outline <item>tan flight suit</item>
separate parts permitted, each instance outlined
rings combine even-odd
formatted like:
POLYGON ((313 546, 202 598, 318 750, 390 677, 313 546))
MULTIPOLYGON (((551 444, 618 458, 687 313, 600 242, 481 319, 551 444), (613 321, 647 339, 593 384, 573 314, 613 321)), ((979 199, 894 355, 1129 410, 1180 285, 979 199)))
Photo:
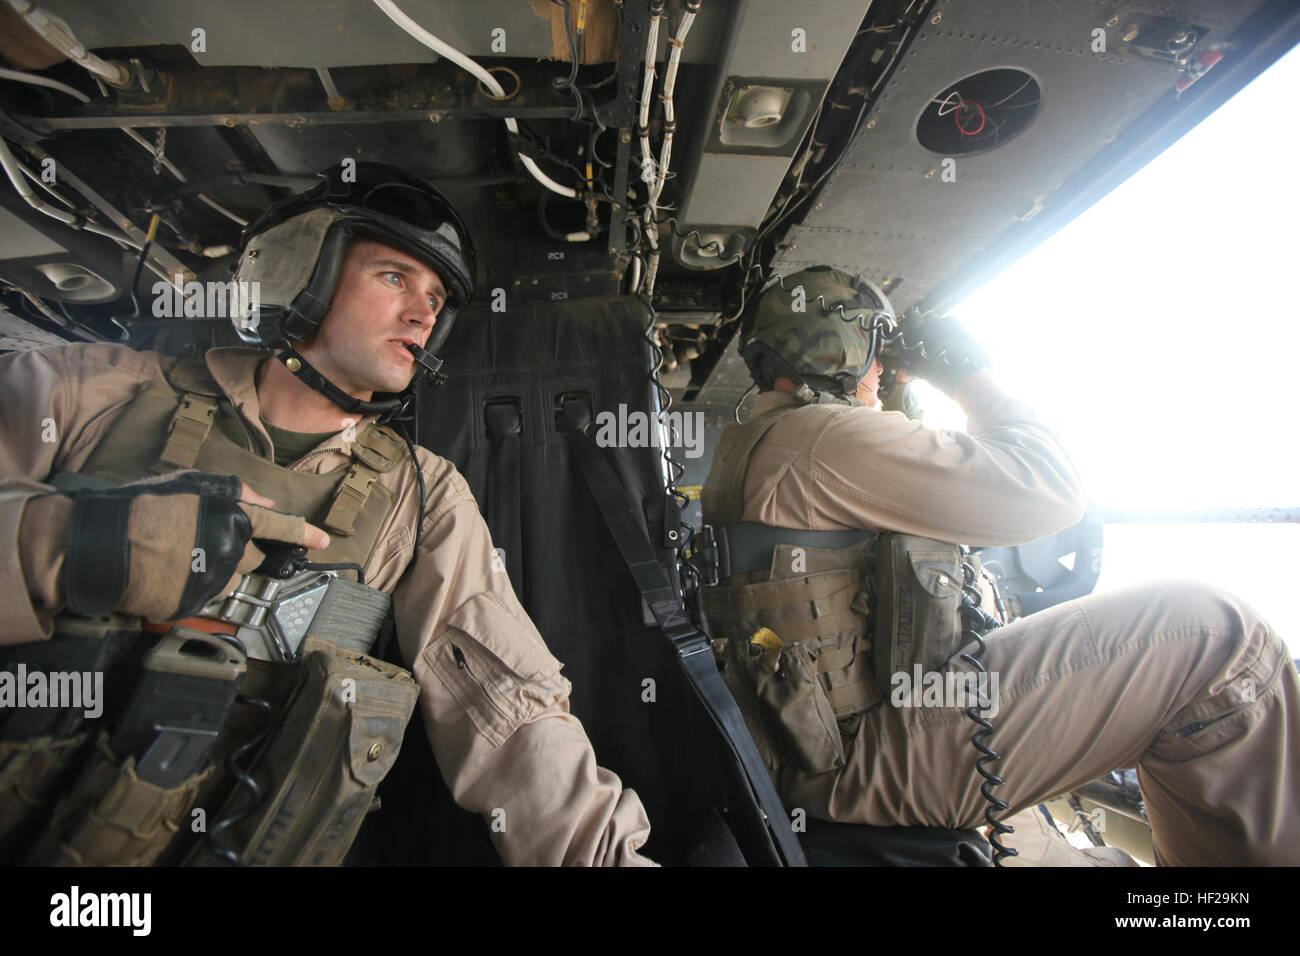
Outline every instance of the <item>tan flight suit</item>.
MULTIPOLYGON (((1000 675, 999 706, 989 746, 1005 755, 989 768, 1007 781, 993 791, 1016 812, 1120 768, 1137 767, 1161 864, 1300 864, 1300 681, 1283 642, 1253 610, 1231 595, 1194 583, 1173 583, 1074 600, 1018 621, 990 635, 983 664, 1000 675)), ((1014 545, 1048 535, 1078 522, 1086 506, 1078 477, 1056 438, 1023 403, 999 397, 974 408, 966 434, 928 428, 898 413, 833 405, 808 405, 780 419, 754 448, 744 483, 742 521, 804 530, 882 529, 973 545, 1014 545)), ((971 736, 975 726, 958 707, 895 708, 886 702, 866 712, 841 769, 809 776, 789 762, 773 774, 786 805, 830 821, 966 828, 985 824, 971 736)), ((753 415, 796 403, 792 395, 771 391, 760 394, 753 415)), ((949 669, 973 670, 958 660, 949 669)))
MULTIPOLYGON (((492 836, 506 864, 648 865, 636 852, 649 837, 649 823, 639 798, 612 773, 599 767, 581 723, 569 713, 569 683, 516 598, 503 567, 496 561, 489 533, 465 481, 448 461, 417 447, 428 495, 418 556, 413 547, 419 496, 414 470, 405 464, 381 475, 378 482, 392 491, 397 501, 365 570, 365 583, 391 594, 401 649, 419 684, 425 725, 440 770, 459 806, 505 825, 492 836), (453 639, 469 661, 459 668, 451 647, 453 639)), ((161 354, 99 344, 42 349, 0 357, 0 585, 5 602, 0 644, 16 644, 48 638, 61 598, 57 573, 29 580, 25 568, 50 566, 44 556, 62 545, 22 520, 29 497, 53 491, 45 482, 54 471, 79 471, 119 414, 147 381, 165 385, 161 354)), ((260 420, 254 373, 268 353, 248 348, 222 348, 207 353, 207 368, 239 413, 261 456, 271 461, 273 446, 260 420)), ((333 471, 348 463, 342 429, 289 467, 304 474, 333 471)), ((363 418, 354 427, 359 434, 373 418, 363 418)))

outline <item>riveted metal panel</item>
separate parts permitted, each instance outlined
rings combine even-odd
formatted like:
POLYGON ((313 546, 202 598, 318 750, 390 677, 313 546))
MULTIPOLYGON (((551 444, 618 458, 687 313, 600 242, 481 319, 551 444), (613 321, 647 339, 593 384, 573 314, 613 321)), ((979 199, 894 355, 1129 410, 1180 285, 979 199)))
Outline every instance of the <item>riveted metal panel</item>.
POLYGON ((774 261, 778 271, 788 272, 823 262, 879 280, 895 277, 894 304, 905 309, 976 256, 1022 216, 1034 216, 1036 204, 1051 204, 1053 194, 1089 160, 1171 90, 1176 75, 1172 66, 1125 51, 1121 35, 1136 15, 1159 15, 1210 28, 1201 48, 1224 39, 1262 4, 1209 2, 1123 3, 1108 2, 1026 3, 987 1, 938 4, 939 23, 926 25, 873 106, 840 165, 805 218, 787 237, 790 244, 774 261), (914 136, 917 120, 933 98, 962 77, 1003 66, 1022 70, 1034 77, 1043 92, 1034 122, 1014 140, 987 152, 944 159, 923 148, 914 136), (1093 30, 1105 30, 1107 53, 1092 52, 1093 30), (945 165, 954 181, 945 181, 945 165))

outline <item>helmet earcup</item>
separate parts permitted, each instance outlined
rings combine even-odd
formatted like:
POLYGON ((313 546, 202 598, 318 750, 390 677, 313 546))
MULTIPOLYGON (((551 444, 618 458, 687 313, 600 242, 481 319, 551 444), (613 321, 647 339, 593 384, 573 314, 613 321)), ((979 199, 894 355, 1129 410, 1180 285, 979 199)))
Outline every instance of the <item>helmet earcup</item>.
POLYGON ((343 222, 331 226, 322 243, 316 266, 306 287, 293 301, 282 323, 284 335, 289 339, 299 341, 308 339, 314 336, 330 307, 338 283, 342 265, 352 233, 343 222))

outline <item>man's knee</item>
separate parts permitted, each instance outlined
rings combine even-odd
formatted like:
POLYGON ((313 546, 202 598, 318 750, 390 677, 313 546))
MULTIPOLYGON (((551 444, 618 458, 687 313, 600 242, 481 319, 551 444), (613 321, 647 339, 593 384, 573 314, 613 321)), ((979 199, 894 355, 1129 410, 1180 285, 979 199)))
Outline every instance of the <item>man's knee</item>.
POLYGON ((1201 623, 1218 632, 1244 634, 1261 627, 1271 633, 1271 629, 1258 612, 1246 601, 1233 593, 1212 585, 1193 580, 1176 580, 1164 585, 1154 586, 1167 606, 1173 608, 1183 616, 1201 623))
POLYGON ((1130 622, 1155 637, 1187 631, 1200 632, 1236 643, 1244 636, 1256 634, 1272 643, 1282 644, 1258 612, 1243 599, 1218 587, 1190 579, 1180 579, 1137 587, 1127 591, 1098 596, 1096 605, 1085 605, 1090 621, 1100 621, 1116 611, 1130 616, 1130 622))
MULTIPOLYGON (((1202 689, 1202 695, 1240 707, 1249 705, 1273 683, 1279 670, 1289 659, 1288 648, 1263 617, 1247 602, 1228 591, 1196 581, 1176 581, 1152 587, 1153 606, 1166 617, 1167 630, 1189 627, 1203 635, 1205 663, 1213 666, 1213 674, 1202 689)), ((1202 700, 1203 707, 1215 706, 1202 700)))
POLYGON ((1139 679, 1153 694, 1162 686, 1185 704, 1194 699, 1217 695, 1242 679, 1247 687, 1271 680, 1280 660, 1287 658, 1287 648, 1264 619, 1248 603, 1230 592, 1196 581, 1176 580, 1099 595, 1077 602, 1096 652, 1123 668, 1143 673, 1139 679))

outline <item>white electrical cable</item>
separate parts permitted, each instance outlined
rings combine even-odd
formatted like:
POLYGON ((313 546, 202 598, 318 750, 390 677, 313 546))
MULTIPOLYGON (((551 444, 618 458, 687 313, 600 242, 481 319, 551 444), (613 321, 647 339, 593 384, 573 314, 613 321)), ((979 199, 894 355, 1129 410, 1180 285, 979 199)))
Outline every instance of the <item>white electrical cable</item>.
POLYGON ((344 101, 328 69, 324 67, 317 67, 316 72, 327 95, 327 99, 331 108, 338 109, 344 105, 344 101))
MULTIPOLYGON (((158 151, 133 129, 123 126, 122 130, 126 135, 153 155, 162 167, 168 170, 179 182, 184 183, 189 181, 172 162, 163 155, 159 155, 158 151)), ((227 218, 242 226, 248 225, 248 220, 241 217, 217 203, 201 192, 195 197, 227 218)))
POLYGON ((51 321, 60 327, 66 329, 71 327, 71 323, 66 319, 52 311, 39 297, 27 290, 16 286, 8 286, 23 296, 51 321))
POLYGON ((122 233, 92 222, 87 222, 82 228, 86 231, 100 235, 137 250, 143 249, 142 244, 122 233))
MULTIPOLYGON (((87 221, 81 221, 79 217, 45 203, 33 192, 24 180, 24 175, 35 179, 35 175, 18 161, 4 140, 0 137, 0 166, 23 199, 34 209, 57 220, 76 228, 108 238, 120 244, 140 251, 143 245, 123 233, 87 221)), ((172 278, 147 258, 144 265, 167 282, 172 283, 172 278)))
POLYGON ((642 265, 642 261, 639 256, 635 255, 632 258, 632 274, 628 290, 629 294, 635 294, 639 291, 643 272, 642 265))
POLYGON ((83 103, 90 103, 90 98, 82 92, 67 84, 35 74, 0 67, 0 79, 6 79, 54 89, 74 97, 83 103))
POLYGON ((72 203, 67 200, 26 166, 19 162, 19 167, 25 176, 44 191, 50 195, 66 208, 70 209, 74 208, 72 203))
MULTIPOLYGON (((504 89, 492 74, 468 57, 422 27, 403 12, 390 0, 372 0, 377 7, 412 38, 450 60, 480 80, 494 96, 505 97, 504 89)), ((519 157, 524 166, 535 179, 548 190, 569 198, 577 198, 576 190, 561 185, 548 177, 530 157, 521 153, 519 157)), ((509 132, 518 135, 518 126, 514 117, 507 117, 504 122, 509 132)))
POLYGON ((80 217, 49 204, 40 199, 26 182, 21 166, 5 141, 0 137, 0 163, 9 179, 22 198, 34 209, 63 223, 77 227, 80 217))
POLYGON ((223 206, 217 203, 209 197, 201 193, 196 197, 204 203, 219 213, 242 227, 248 225, 249 221, 245 218, 239 216, 223 206))
POLYGON ((64 20, 36 7, 28 0, 7 0, 9 6, 44 40, 65 56, 97 76, 116 86, 124 86, 130 79, 130 71, 121 64, 104 60, 93 54, 77 40, 70 27, 64 20))
POLYGON ((647 38, 641 98, 639 103, 638 132, 642 155, 642 179, 648 186, 652 185, 656 177, 654 173, 654 161, 650 143, 648 126, 651 97, 655 76, 655 60, 657 53, 657 39, 660 22, 663 18, 662 8, 651 17, 647 38))
MULTIPOLYGON (((696 15, 694 10, 686 9, 679 24, 676 36, 669 39, 670 51, 664 75, 663 90, 660 98, 664 105, 664 135, 658 166, 652 183, 648 184, 648 200, 643 215, 645 231, 651 249, 646 265, 644 285, 646 296, 652 296, 660 258, 657 217, 658 202, 666 181, 670 162, 675 123, 673 95, 678 67, 686 39, 696 15)), ((653 168, 653 160, 649 158, 648 119, 650 97, 645 89, 641 105, 641 136, 643 155, 643 168, 653 168)), ((650 44, 647 49, 647 80, 652 79, 658 15, 652 18, 650 44)))
POLYGON ((683 15, 676 37, 670 40, 671 49, 664 79, 661 97, 664 107, 665 134, 656 178, 650 199, 652 210, 657 208, 658 200, 664 186, 670 161, 675 122, 673 95, 679 62, 684 49, 684 44, 696 14, 688 10, 683 15))
POLYGON ((649 198, 642 215, 644 225, 643 232, 650 250, 646 258, 646 266, 643 287, 648 298, 652 295, 659 259, 658 226, 655 220, 654 184, 658 177, 650 144, 648 127, 651 98, 655 76, 655 63, 659 25, 664 16, 663 5, 659 4, 657 10, 653 10, 648 31, 642 89, 638 119, 638 133, 642 156, 642 179, 646 184, 649 198))

